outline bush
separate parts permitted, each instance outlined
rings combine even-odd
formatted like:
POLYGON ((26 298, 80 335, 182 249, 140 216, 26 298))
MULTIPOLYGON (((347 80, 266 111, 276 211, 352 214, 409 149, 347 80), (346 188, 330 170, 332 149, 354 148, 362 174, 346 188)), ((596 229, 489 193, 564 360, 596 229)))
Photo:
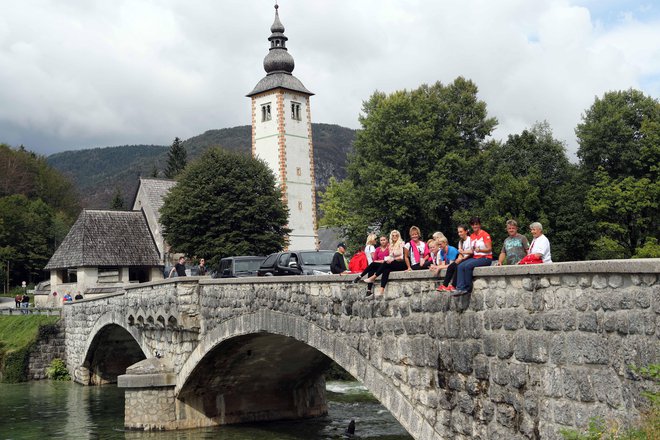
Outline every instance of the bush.
POLYGON ((51 362, 50 366, 46 370, 46 375, 49 379, 53 380, 57 380, 66 381, 71 380, 70 375, 63 360, 56 358, 51 362))

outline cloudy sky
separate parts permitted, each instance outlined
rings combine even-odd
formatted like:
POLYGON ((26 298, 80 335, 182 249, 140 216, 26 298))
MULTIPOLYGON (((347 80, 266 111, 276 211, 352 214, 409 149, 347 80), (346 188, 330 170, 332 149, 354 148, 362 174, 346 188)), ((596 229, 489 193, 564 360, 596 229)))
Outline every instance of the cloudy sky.
MULTIPOLYGON (((437 81, 448 83, 460 75, 478 84, 480 97, 500 123, 493 137, 503 139, 545 119, 572 153, 577 147, 573 130, 586 109, 605 91, 636 88, 657 99, 660 95, 660 3, 651 0, 280 0, 280 16, 289 38, 288 47, 296 62, 295 74, 315 95, 312 99, 312 120, 357 128, 362 102, 375 90, 390 92, 437 81)), ((175 136, 185 139, 208 130, 250 124, 250 103, 245 96, 264 74, 262 61, 267 52, 269 28, 273 20, 273 0, 0 0, 0 142, 24 146, 43 155, 73 149, 142 143, 169 145, 175 136)))

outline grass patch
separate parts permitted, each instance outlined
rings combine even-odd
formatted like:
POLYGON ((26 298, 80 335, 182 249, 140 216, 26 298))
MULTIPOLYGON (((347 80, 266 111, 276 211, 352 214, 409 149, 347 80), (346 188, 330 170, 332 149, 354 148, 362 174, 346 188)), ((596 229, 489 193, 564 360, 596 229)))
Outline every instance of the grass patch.
POLYGON ((30 350, 39 337, 54 331, 54 325, 60 318, 56 316, 36 315, 27 315, 23 316, 0 316, 0 382, 18 382, 26 380, 29 355, 30 350))

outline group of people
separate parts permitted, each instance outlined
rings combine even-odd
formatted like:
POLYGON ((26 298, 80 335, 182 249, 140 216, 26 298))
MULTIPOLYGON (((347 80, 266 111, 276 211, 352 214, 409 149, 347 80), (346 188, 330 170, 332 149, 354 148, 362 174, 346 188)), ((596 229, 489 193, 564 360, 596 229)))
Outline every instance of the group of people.
MULTIPOLYGON (((167 278, 172 278, 176 274, 177 277, 182 277, 186 276, 186 256, 180 256, 177 262, 171 269, 167 275, 167 278)), ((207 269, 204 258, 200 258, 199 263, 197 267, 197 274, 195 275, 202 276, 207 275, 207 269)))
POLYGON ((17 294, 15 297, 15 306, 18 310, 19 308, 26 309, 21 313, 26 314, 29 312, 27 310, 29 306, 30 300, 30 296, 26 293, 22 294, 17 294))
MULTIPOLYGON (((457 232, 459 240, 456 247, 451 246, 443 233, 437 231, 427 243, 423 241, 420 229, 415 225, 409 229, 410 241, 404 242, 398 230, 392 230, 388 236, 379 237, 378 242, 375 234, 368 234, 363 253, 358 253, 354 258, 364 259, 361 272, 352 282, 357 283, 362 280, 367 283, 367 297, 373 294, 374 281, 380 276, 380 288, 375 297, 382 296, 391 272, 400 271, 429 270, 440 278, 442 270, 446 270, 443 281, 437 290, 441 292, 445 291, 454 296, 461 296, 470 292, 472 288, 473 270, 480 266, 548 263, 552 262, 550 244, 540 223, 535 222, 530 225, 530 230, 533 240, 530 244, 525 236, 518 232, 518 226, 515 220, 508 220, 506 224, 507 234, 497 260, 493 260, 493 244, 489 233, 482 229, 480 219, 473 216, 468 225, 458 225, 457 232)), ((359 271, 345 260, 345 243, 340 243, 331 267, 332 273, 354 273, 359 271)))

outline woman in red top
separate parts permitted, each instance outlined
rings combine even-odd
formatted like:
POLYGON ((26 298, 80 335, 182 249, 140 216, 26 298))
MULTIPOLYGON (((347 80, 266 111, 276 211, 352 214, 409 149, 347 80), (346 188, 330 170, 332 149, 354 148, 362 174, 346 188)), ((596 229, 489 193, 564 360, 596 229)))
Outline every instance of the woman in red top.
POLYGON ((469 221, 473 232, 470 236, 470 240, 473 252, 472 258, 461 263, 457 268, 457 282, 456 291, 451 295, 456 296, 461 296, 471 291, 472 287, 473 270, 476 267, 490 266, 492 262, 492 241, 490 235, 485 231, 481 229, 481 223, 479 217, 474 217, 469 221))
MULTIPOLYGON (((358 276, 353 280, 353 283, 357 283, 366 275, 373 276, 380 267, 385 259, 389 254, 389 242, 387 236, 380 236, 380 246, 375 250, 374 255, 374 259, 372 263, 358 276)), ((367 296, 370 296, 372 294, 373 282, 368 284, 367 296)))

